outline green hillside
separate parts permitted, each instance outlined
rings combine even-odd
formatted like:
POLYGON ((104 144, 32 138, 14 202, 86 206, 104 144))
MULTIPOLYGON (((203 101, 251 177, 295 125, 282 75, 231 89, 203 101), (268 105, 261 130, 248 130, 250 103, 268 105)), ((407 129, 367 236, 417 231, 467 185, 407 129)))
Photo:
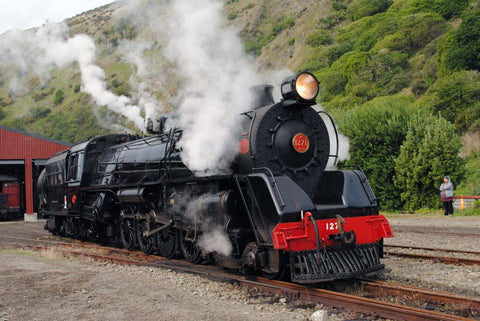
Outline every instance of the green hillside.
MULTIPOLYGON (((260 70, 273 70, 287 67, 294 71, 309 70, 319 78, 321 87, 319 103, 334 116, 342 132, 349 136, 351 159, 345 163, 358 163, 365 169, 384 207, 390 209, 432 207, 439 205, 436 188, 444 174, 451 174, 455 184, 462 183, 458 192, 464 194, 480 193, 479 162, 480 108, 480 2, 476 0, 326 0, 322 1, 248 0, 228 0, 224 2, 225 22, 237 29, 248 53, 255 56, 260 70), (412 194, 429 201, 414 201, 412 194)), ((10 90, 5 73, 0 74, 0 123, 69 142, 77 142, 92 136, 109 132, 114 129, 100 126, 98 119, 113 119, 125 128, 135 128, 126 119, 102 107, 95 115, 91 98, 80 91, 80 75, 76 66, 66 69, 55 69, 48 80, 27 74, 21 75, 25 88, 14 93, 10 90)), ((105 70, 109 88, 117 94, 131 96, 131 76, 136 71, 134 66, 122 59, 117 50, 121 40, 149 39, 155 44, 145 53, 151 61, 161 61, 165 73, 170 72, 158 48, 162 42, 128 19, 114 18, 126 4, 116 3, 77 16, 68 20, 71 35, 85 33, 93 37, 97 46, 97 64, 105 70)), ((154 92, 155 97, 164 104, 167 111, 174 109, 175 79, 168 87, 154 92)))

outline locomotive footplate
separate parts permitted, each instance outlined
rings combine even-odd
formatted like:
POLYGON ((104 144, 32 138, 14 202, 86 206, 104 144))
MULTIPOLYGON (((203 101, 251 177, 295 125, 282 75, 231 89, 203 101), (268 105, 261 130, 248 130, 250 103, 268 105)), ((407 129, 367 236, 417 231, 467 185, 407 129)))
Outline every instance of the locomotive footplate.
POLYGON ((379 273, 384 271, 384 265, 380 263, 380 253, 378 243, 360 245, 335 249, 327 248, 317 252, 316 250, 298 251, 290 252, 290 259, 291 275, 292 281, 300 283, 315 283, 328 281, 336 279, 349 278, 367 274, 373 274, 378 271, 379 273))

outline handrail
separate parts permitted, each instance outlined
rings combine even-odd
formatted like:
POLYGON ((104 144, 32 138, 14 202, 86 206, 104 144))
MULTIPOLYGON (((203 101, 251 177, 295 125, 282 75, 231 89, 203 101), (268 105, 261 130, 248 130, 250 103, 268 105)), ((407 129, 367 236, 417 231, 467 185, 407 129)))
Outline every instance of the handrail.
POLYGON ((338 132, 332 117, 331 116, 331 115, 324 111, 317 111, 318 114, 323 114, 327 116, 331 123, 334 130, 336 142, 336 149, 335 154, 331 155, 329 152, 329 158, 332 157, 335 159, 333 165, 336 165, 338 161, 339 147, 339 143, 338 132))

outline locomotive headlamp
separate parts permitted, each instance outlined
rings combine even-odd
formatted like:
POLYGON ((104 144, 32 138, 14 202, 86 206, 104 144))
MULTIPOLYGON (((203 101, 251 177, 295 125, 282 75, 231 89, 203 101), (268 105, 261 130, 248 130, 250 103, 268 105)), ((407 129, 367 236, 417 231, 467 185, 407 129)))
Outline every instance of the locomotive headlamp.
POLYGON ((281 89, 282 97, 286 100, 299 100, 305 102, 314 102, 319 90, 319 85, 318 81, 313 74, 307 72, 303 72, 295 76, 288 77, 282 82, 281 89))

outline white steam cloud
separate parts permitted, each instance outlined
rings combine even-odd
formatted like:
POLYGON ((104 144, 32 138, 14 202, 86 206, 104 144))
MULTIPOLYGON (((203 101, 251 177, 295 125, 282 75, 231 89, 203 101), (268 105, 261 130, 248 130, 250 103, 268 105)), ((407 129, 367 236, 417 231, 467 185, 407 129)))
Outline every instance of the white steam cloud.
MULTIPOLYGON (((130 98, 123 96, 118 96, 108 90, 103 70, 95 64, 95 45, 92 39, 86 35, 77 35, 67 39, 68 29, 65 24, 47 24, 34 32, 15 30, 8 32, 0 37, 0 68, 17 68, 17 72, 21 74, 31 71, 43 78, 47 76, 53 67, 63 68, 73 63, 77 63, 81 72, 82 85, 81 90, 91 96, 98 106, 106 105, 108 109, 123 115, 135 123, 137 127, 142 128, 144 121, 140 114, 141 108, 131 104, 130 98)), ((10 87, 12 89, 19 89, 18 81, 14 80, 11 84, 16 84, 16 88, 10 87)))
POLYGON ((261 82, 256 74, 254 60, 245 55, 243 46, 234 29, 226 27, 221 14, 222 2, 210 0, 177 0, 172 3, 172 10, 168 27, 170 38, 166 51, 167 57, 176 62, 181 74, 185 76, 182 91, 182 100, 179 107, 180 116, 179 123, 184 130, 181 145, 183 149, 182 159, 191 170, 208 174, 216 174, 226 171, 237 152, 239 132, 238 115, 249 109, 249 86, 261 82))
POLYGON ((209 253, 213 253, 214 252, 224 256, 230 256, 233 250, 233 246, 223 226, 216 222, 215 223, 213 217, 203 215, 207 212, 202 207, 202 197, 188 194, 181 193, 182 197, 177 200, 172 208, 174 212, 179 213, 184 216, 186 222, 196 225, 198 224, 202 232, 198 238, 197 245, 203 250, 209 253))
POLYGON ((231 243, 226 233, 223 228, 219 227, 217 228, 208 230, 203 232, 203 234, 199 237, 198 244, 201 248, 208 252, 215 252, 224 256, 230 256, 232 252, 233 248, 231 243))

